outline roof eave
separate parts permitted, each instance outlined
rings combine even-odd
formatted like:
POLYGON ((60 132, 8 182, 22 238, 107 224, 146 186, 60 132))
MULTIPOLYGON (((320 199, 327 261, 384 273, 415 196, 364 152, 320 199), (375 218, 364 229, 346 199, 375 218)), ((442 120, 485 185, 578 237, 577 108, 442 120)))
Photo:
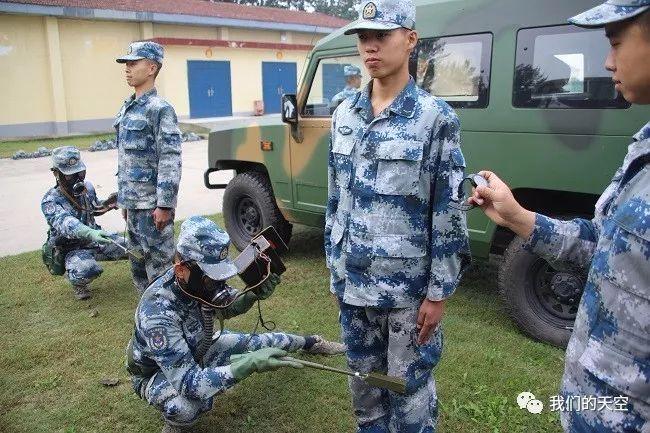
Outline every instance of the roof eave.
POLYGON ((224 27, 232 27, 262 30, 290 31, 323 34, 329 34, 338 28, 303 24, 268 21, 249 20, 204 16, 150 12, 141 12, 106 9, 98 9, 52 6, 5 2, 0 1, 0 13, 63 17, 72 18, 119 21, 148 22, 167 24, 175 24, 224 27))

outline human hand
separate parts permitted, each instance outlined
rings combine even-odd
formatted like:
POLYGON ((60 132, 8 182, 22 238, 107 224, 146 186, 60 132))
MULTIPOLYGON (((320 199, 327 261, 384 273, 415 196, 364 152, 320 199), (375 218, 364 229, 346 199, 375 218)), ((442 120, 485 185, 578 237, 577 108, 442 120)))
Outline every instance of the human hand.
POLYGON ((534 229, 535 219, 535 214, 525 209, 517 202, 508 186, 495 174, 489 171, 482 171, 477 173, 488 181, 488 186, 478 186, 474 188, 472 196, 468 199, 468 203, 479 206, 490 219, 498 225, 509 228, 523 238, 528 238, 534 229))
POLYGON ((435 330, 442 319, 444 308, 444 301, 433 301, 425 299, 422 303, 419 309, 416 325, 418 332, 417 344, 421 345, 426 344, 429 340, 433 331, 435 330))
POLYGON ((230 357, 232 373, 236 380, 240 380, 248 376, 254 372, 264 372, 274 370, 285 367, 302 368, 302 364, 290 361, 278 359, 287 355, 287 352, 281 349, 272 347, 267 347, 262 349, 242 354, 237 354, 230 357))
POLYGON ((258 299, 263 300, 267 299, 271 296, 274 291, 276 286, 281 282, 280 276, 273 273, 271 273, 267 279, 259 286, 254 290, 254 292, 258 298, 258 299))
POLYGON ((173 209, 164 209, 157 207, 152 213, 152 215, 156 229, 160 231, 172 220, 173 214, 173 209))

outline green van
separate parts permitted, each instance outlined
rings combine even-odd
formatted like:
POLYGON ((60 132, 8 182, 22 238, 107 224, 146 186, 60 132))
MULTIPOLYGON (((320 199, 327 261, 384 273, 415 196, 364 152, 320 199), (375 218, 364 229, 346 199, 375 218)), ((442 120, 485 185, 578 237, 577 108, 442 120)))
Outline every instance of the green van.
MULTIPOLYGON (((592 217, 595 203, 623 159, 632 135, 650 119, 650 109, 631 106, 617 94, 604 62, 610 48, 602 30, 585 30, 566 24, 567 18, 598 4, 600 0, 416 0, 419 44, 411 59, 411 74, 422 88, 447 101, 458 112, 462 127, 462 148, 467 161, 467 173, 489 168, 509 183, 519 201, 527 208, 560 218, 592 217)), ((319 41, 309 56, 297 95, 283 95, 283 122, 270 126, 254 126, 210 133, 209 142, 209 168, 204 178, 208 188, 225 188, 223 209, 226 227, 236 246, 242 249, 251 237, 270 224, 288 241, 292 223, 323 226, 327 192, 327 157, 332 107, 330 99, 344 87, 343 66, 352 64, 361 67, 354 36, 343 36, 344 28, 319 41), (221 170, 233 170, 237 173, 227 186, 210 184, 209 173, 221 170)), ((498 286, 507 310, 522 331, 539 340, 562 346, 568 341, 586 277, 580 270, 553 269, 548 263, 522 249, 522 241, 505 229, 494 226, 478 209, 468 213, 472 252, 475 257, 501 256, 498 286)))

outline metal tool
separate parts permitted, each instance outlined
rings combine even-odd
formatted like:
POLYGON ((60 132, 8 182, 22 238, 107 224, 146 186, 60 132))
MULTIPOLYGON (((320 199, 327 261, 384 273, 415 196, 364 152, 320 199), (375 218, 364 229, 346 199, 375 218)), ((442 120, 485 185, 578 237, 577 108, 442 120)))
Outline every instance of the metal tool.
POLYGON ((125 252, 133 257, 138 260, 143 260, 143 257, 138 253, 128 249, 112 239, 108 238, 105 239, 107 239, 112 243, 117 246, 125 252))
POLYGON ((285 361, 295 362, 303 365, 307 367, 332 372, 347 375, 352 377, 356 377, 364 381, 369 385, 390 390, 400 394, 406 394, 406 380, 399 378, 385 375, 378 373, 371 373, 365 374, 344 369, 336 368, 287 356, 278 358, 285 361))
POLYGON ((488 181, 482 176, 478 174, 469 174, 462 180, 458 187, 458 201, 451 201, 448 205, 449 207, 466 212, 475 208, 477 206, 472 204, 467 203, 468 197, 465 192, 465 185, 468 181, 474 189, 479 186, 489 186, 488 181))

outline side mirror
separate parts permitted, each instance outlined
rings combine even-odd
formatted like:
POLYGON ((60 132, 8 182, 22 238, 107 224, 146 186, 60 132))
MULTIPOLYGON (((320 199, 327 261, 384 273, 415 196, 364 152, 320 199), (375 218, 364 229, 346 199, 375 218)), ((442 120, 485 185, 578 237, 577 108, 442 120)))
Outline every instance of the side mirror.
POLYGON ((282 122, 294 125, 298 125, 298 118, 297 99, 295 94, 283 94, 281 102, 281 112, 282 122))

